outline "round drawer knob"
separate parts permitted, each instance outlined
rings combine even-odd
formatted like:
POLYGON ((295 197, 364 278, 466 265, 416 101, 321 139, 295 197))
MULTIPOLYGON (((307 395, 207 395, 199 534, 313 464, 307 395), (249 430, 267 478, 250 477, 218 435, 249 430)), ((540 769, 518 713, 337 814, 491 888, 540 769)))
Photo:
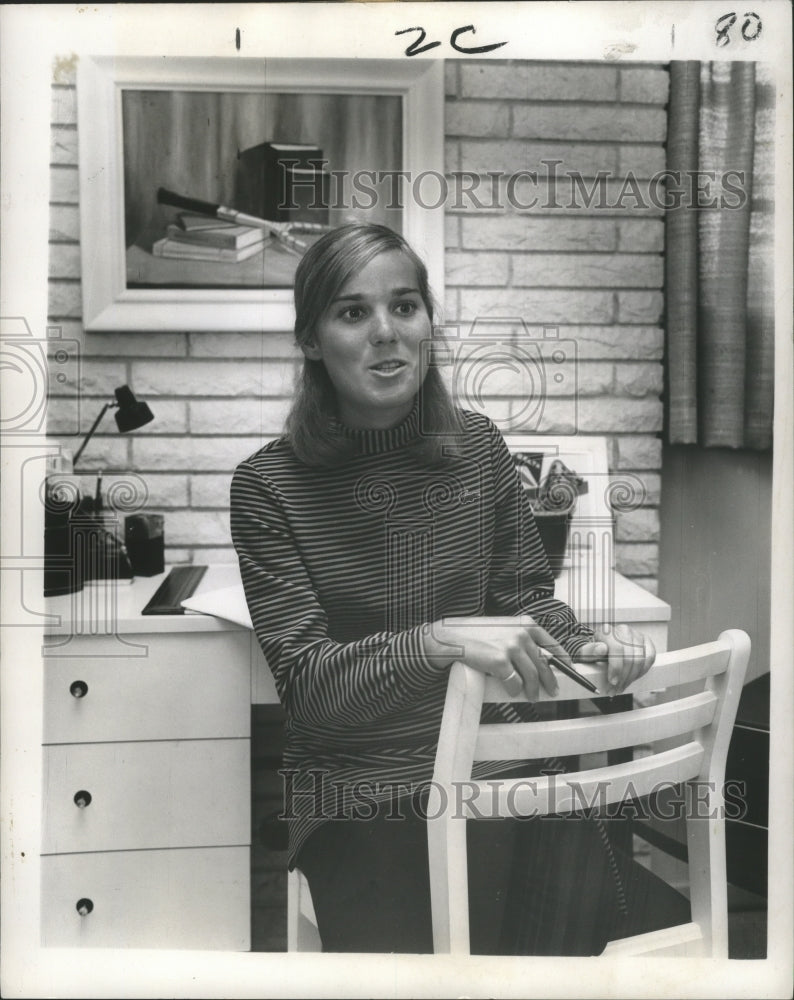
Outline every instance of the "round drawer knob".
POLYGON ((88 898, 82 898, 77 901, 76 907, 77 911, 81 916, 85 916, 91 913, 94 907, 92 900, 88 898))
POLYGON ((81 790, 74 794, 74 801, 78 808, 86 808, 92 802, 92 796, 87 790, 81 790))
POLYGON ((78 699, 84 697, 88 692, 88 687, 87 683, 81 680, 77 680, 71 683, 69 690, 72 696, 78 699))

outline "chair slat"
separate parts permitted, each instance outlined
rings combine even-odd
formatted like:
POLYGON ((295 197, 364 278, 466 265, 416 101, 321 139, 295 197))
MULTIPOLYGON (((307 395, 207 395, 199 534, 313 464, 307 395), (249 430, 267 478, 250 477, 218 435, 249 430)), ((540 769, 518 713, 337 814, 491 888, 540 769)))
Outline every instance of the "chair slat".
POLYGON ((730 658, 730 650, 726 650, 724 644, 716 642, 704 644, 689 650, 679 650, 659 655, 656 662, 644 676, 630 685, 626 693, 637 694, 663 690, 673 687, 677 687, 724 673, 727 669, 730 658))
POLYGON ((666 751, 624 763, 566 774, 555 774, 537 777, 504 779, 461 780, 436 791, 456 818, 488 819, 500 816, 527 816, 569 812, 593 807, 598 808, 620 801, 645 796, 658 789, 662 782, 667 786, 686 781, 699 775, 704 755, 703 747, 695 741, 666 751))
POLYGON ((650 743, 658 740, 690 733, 712 721, 718 698, 713 692, 707 690, 681 699, 621 713, 544 722, 489 724, 480 726, 474 752, 474 760, 496 760, 533 759, 595 752, 650 743))

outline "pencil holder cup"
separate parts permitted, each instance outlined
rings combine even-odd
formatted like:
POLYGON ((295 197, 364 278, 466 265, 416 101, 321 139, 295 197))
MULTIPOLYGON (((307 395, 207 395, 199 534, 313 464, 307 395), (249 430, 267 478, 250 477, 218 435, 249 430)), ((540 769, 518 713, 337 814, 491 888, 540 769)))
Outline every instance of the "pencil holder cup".
POLYGON ((164 572, 164 519, 162 515, 154 514, 136 514, 125 517, 125 542, 134 575, 148 577, 164 572))

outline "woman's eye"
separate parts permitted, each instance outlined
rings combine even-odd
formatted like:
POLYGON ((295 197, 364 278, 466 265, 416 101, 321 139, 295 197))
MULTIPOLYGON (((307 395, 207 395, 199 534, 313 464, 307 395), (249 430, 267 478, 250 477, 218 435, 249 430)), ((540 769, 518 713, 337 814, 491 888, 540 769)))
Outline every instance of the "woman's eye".
POLYGON ((402 315, 410 315, 417 311, 418 307, 417 304, 411 301, 407 301, 398 304, 397 311, 402 315))
POLYGON ((346 308, 342 311, 341 316, 344 319, 355 322, 359 320, 364 315, 364 311, 360 307, 354 306, 346 308))

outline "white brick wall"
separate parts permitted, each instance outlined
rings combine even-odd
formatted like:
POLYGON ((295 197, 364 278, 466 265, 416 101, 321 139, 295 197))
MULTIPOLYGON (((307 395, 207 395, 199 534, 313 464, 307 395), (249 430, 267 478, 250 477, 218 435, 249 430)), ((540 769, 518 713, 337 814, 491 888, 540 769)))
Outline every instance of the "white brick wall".
MULTIPOLYGON (((500 331, 495 319, 518 316, 527 323, 529 337, 542 337, 542 324, 555 326, 561 339, 575 342, 577 360, 576 401, 551 390, 537 428, 540 432, 601 434, 609 436, 612 475, 640 484, 641 507, 618 516, 616 539, 618 567, 654 590, 658 564, 658 508, 660 488, 662 404, 663 225, 661 211, 649 198, 649 178, 664 167, 668 73, 659 66, 463 62, 448 68, 446 80, 448 171, 451 185, 459 171, 471 191, 469 172, 481 175, 477 204, 470 194, 448 208, 446 235, 447 321, 465 326, 477 318, 477 334, 500 331), (534 171, 537 177, 508 178, 516 171, 534 171), (503 171, 494 200, 492 175, 503 171), (556 185, 549 184, 550 170, 556 169, 556 185), (548 160, 560 161, 555 168, 542 166, 548 160), (582 174, 578 181, 567 176, 570 171, 582 174)), ((522 378, 494 373, 484 380, 487 406, 508 400, 514 417, 521 409, 522 378)))
MULTIPOLYGON (((445 68, 446 114, 445 167, 451 194, 446 206, 446 306, 443 319, 466 333, 477 318, 477 334, 541 339, 544 325, 556 327, 559 339, 575 343, 577 399, 551 380, 537 430, 546 432, 600 434, 609 437, 611 472, 641 485, 642 506, 618 517, 617 538, 618 567, 654 590, 657 575, 661 447, 663 224, 659 208, 637 204, 632 189, 647 199, 649 178, 664 167, 668 73, 664 67, 461 60, 445 68), (594 193, 599 170, 608 209, 572 199, 565 171, 578 171, 586 190, 594 193), (557 159, 557 186, 551 186, 539 163, 557 159), (510 174, 535 169, 538 179, 510 174), (471 193, 459 195, 461 173, 471 193)), ((129 438, 118 434, 109 414, 83 456, 83 489, 93 490, 93 472, 102 467, 108 484, 128 470, 142 475, 149 491, 149 509, 165 513, 168 561, 233 560, 228 531, 228 486, 234 464, 281 430, 297 368, 297 354, 290 331, 263 335, 237 332, 84 333, 82 322, 76 95, 73 68, 61 66, 52 89, 50 323, 80 345, 80 369, 64 383, 53 380, 48 429, 68 446, 77 447, 76 420, 84 433, 116 386, 127 383, 152 406, 156 420, 129 438)), ((504 426, 526 411, 527 377, 497 368, 486 379, 483 400, 490 415, 504 426)))
POLYGON ((533 99, 538 101, 551 100, 588 102, 597 101, 611 102, 617 98, 618 70, 612 66, 590 66, 578 64, 517 62, 511 63, 484 61, 479 63, 467 60, 458 65, 460 73, 459 93, 461 97, 504 99, 533 99))

